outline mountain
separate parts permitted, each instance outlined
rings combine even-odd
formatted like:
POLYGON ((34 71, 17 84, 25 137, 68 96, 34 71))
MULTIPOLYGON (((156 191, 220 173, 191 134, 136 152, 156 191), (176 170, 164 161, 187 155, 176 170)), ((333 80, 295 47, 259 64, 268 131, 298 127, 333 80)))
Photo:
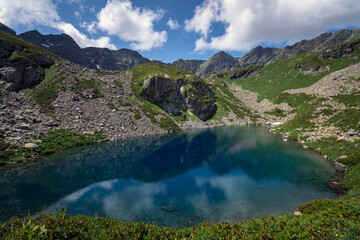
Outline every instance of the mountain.
POLYGON ((221 52, 218 53, 206 61, 200 64, 192 64, 194 60, 185 60, 172 62, 172 65, 179 66, 184 68, 200 76, 213 72, 222 72, 241 68, 252 65, 265 65, 275 61, 287 59, 291 57, 305 52, 316 51, 321 51, 323 50, 341 43, 352 41, 360 38, 360 29, 348 30, 344 29, 334 33, 324 33, 317 37, 310 40, 303 40, 298 42, 293 45, 282 48, 272 48, 268 47, 264 48, 261 46, 256 47, 240 58, 233 57, 227 53, 221 52))
POLYGON ((34 44, 46 50, 87 68, 102 70, 126 70, 144 63, 150 62, 150 60, 142 56, 137 52, 129 49, 111 50, 104 48, 89 47, 87 48, 80 48, 78 44, 69 36, 66 34, 57 34, 41 35, 38 31, 34 30, 20 34, 19 37, 26 41, 34 44))
POLYGON ((16 32, 12 29, 1 23, 0 24, 0 31, 2 31, 10 34, 14 36, 16 36, 16 32))
POLYGON ((196 73, 197 70, 202 63, 206 61, 204 60, 188 60, 178 59, 172 63, 172 65, 180 67, 185 69, 194 73, 196 73))

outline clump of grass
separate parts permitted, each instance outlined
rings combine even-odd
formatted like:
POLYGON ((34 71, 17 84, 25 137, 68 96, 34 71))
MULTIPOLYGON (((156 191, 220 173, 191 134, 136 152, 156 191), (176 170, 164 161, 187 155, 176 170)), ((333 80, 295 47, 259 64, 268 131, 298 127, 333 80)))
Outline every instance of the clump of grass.
POLYGON ((333 96, 333 98, 341 103, 345 104, 348 107, 360 107, 360 100, 359 102, 360 97, 360 93, 354 93, 352 94, 345 94, 341 95, 333 96))
POLYGON ((266 111, 265 113, 271 115, 281 117, 286 117, 286 115, 285 111, 278 108, 273 109, 275 110, 270 111, 266 111))
POLYGON ((85 98, 85 96, 83 92, 88 89, 93 89, 93 93, 91 94, 91 98, 93 99, 103 97, 103 95, 101 92, 99 82, 96 80, 91 80, 79 78, 76 77, 75 80, 76 80, 74 88, 72 91, 79 94, 82 98, 85 98))
POLYGON ((116 86, 121 89, 123 88, 123 86, 121 80, 114 80, 113 82, 115 86, 116 86))
POLYGON ((119 111, 119 110, 113 103, 109 102, 108 104, 107 102, 107 107, 108 105, 109 109, 117 111, 119 111))
POLYGON ((137 120, 141 118, 141 114, 139 110, 136 109, 134 112, 134 118, 137 119, 137 120))
POLYGON ((56 77, 50 73, 47 73, 44 81, 36 87, 33 91, 33 95, 36 105, 37 103, 40 107, 40 111, 47 114, 52 115, 54 114, 55 109, 52 104, 52 102, 56 100, 60 91, 64 91, 66 90, 66 86, 63 82, 64 77, 63 75, 59 75, 56 77))

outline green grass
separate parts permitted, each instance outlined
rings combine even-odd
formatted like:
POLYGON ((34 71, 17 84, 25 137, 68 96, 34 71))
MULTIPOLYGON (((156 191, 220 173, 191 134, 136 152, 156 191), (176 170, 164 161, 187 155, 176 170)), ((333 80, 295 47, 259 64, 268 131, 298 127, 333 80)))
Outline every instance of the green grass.
POLYGON ((115 86, 116 86, 121 89, 123 88, 122 82, 119 80, 114 80, 113 82, 115 86))
POLYGON ((109 102, 110 103, 107 103, 108 108, 112 110, 119 111, 119 110, 113 103, 109 102))
POLYGON ((333 124, 338 127, 344 131, 348 131, 351 128, 360 131, 360 112, 359 108, 348 108, 338 113, 327 121, 328 124, 333 124))
POLYGON ((141 118, 141 114, 139 110, 136 109, 134 112, 134 118, 137 119, 137 120, 141 118))
POLYGON ((54 54, 49 52, 35 45, 25 41, 17 37, 7 33, 0 31, 0 39, 3 40, 13 43, 22 47, 30 51, 41 54, 49 55, 53 57, 53 58, 57 58, 59 57, 54 54))
POLYGON ((73 132, 69 130, 49 130, 45 136, 41 139, 41 142, 35 144, 38 146, 34 149, 29 149, 22 146, 14 145, 7 143, 2 139, 0 139, 0 166, 9 163, 14 163, 19 162, 33 158, 37 158, 58 152, 76 147, 93 144, 99 141, 104 140, 107 136, 100 132, 96 132, 96 131, 92 134, 81 134, 73 132))
POLYGON ((131 69, 133 73, 132 80, 132 87, 133 93, 137 96, 139 96, 143 89, 142 85, 144 80, 145 79, 150 76, 157 77, 163 77, 167 75, 176 81, 180 79, 186 80, 187 82, 191 82, 197 80, 201 81, 201 79, 191 72, 184 69, 178 67, 165 65, 156 63, 147 63, 135 67, 131 69))
POLYGON ((72 89, 72 91, 78 94, 83 98, 87 98, 86 97, 83 92, 88 89, 93 89, 93 91, 90 98, 94 99, 97 98, 103 97, 103 94, 101 93, 100 86, 98 80, 91 80, 79 78, 76 77, 75 80, 76 80, 74 89, 72 89))
POLYGON ((7 239, 23 238, 31 232, 35 239, 205 239, 318 239, 357 239, 360 234, 360 198, 355 199, 325 200, 317 200, 299 207, 303 213, 301 216, 283 215, 276 217, 272 215, 268 218, 260 218, 234 223, 223 222, 221 223, 207 223, 205 221, 197 226, 193 226, 189 221, 189 227, 182 229, 175 228, 159 227, 151 223, 147 223, 121 222, 113 218, 92 217, 80 216, 71 216, 66 213, 64 209, 55 215, 51 215, 41 214, 35 217, 15 218, 0 225, 0 238, 7 239), (45 231, 37 231, 42 228, 45 231))
POLYGON ((66 75, 63 73, 59 73, 59 71, 56 67, 52 67, 45 71, 45 76, 43 80, 37 87, 32 90, 32 93, 35 103, 40 106, 40 111, 46 114, 53 115, 55 110, 52 104, 52 102, 56 100, 60 91, 66 91, 66 85, 62 82, 66 75))
POLYGON ((213 85, 219 89, 221 90, 219 91, 215 91, 216 100, 215 102, 217 109, 215 114, 212 119, 219 120, 224 116, 226 117, 230 111, 230 110, 239 118, 243 120, 245 116, 249 116, 253 121, 256 121, 256 116, 254 116, 248 108, 244 106, 244 104, 234 96, 234 95, 229 89, 227 84, 223 81, 215 80, 217 81, 212 82, 213 85))
POLYGON ((273 109, 275 110, 270 111, 266 111, 265 113, 271 115, 281 117, 286 117, 286 115, 285 111, 278 108, 273 109))
MULTIPOLYGON (((312 85, 329 73, 339 70, 356 63, 360 62, 359 58, 354 60, 353 56, 360 56, 359 50, 357 48, 350 57, 345 56, 337 59, 332 59, 320 60, 319 58, 323 52, 315 53, 304 53, 288 59, 275 62, 267 65, 262 68, 260 76, 251 76, 244 79, 229 80, 228 77, 234 71, 222 73, 225 75, 219 79, 240 85, 245 89, 259 93, 259 100, 266 98, 275 101, 277 97, 284 91, 290 89, 304 88, 312 85), (295 69, 296 64, 303 64, 311 66, 328 66, 331 70, 315 75, 306 75, 301 73, 300 69, 295 69)), ((237 71, 241 71, 245 69, 235 70, 237 71)))
POLYGON ((345 104, 348 107, 360 107, 360 93, 358 92, 359 93, 347 94, 338 95, 331 97, 341 103, 345 104))
POLYGON ((141 110, 145 115, 147 117, 151 120, 151 122, 167 131, 173 132, 180 131, 180 129, 174 121, 168 116, 167 116, 161 108, 144 100, 143 100, 141 104, 138 105, 141 110))

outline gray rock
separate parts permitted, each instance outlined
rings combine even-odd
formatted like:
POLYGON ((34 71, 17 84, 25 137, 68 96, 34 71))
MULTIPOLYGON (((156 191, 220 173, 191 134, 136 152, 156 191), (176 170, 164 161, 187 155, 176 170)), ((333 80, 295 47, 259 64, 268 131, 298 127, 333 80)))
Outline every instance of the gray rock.
POLYGON ((34 143, 26 143, 24 146, 24 147, 29 149, 33 149, 37 148, 37 145, 34 143))
POLYGON ((350 129, 347 131, 347 135, 352 136, 359 136, 359 134, 356 130, 352 129, 350 129))
POLYGON ((345 171, 348 167, 348 166, 337 161, 335 161, 335 168, 336 170, 341 172, 345 172, 345 171))

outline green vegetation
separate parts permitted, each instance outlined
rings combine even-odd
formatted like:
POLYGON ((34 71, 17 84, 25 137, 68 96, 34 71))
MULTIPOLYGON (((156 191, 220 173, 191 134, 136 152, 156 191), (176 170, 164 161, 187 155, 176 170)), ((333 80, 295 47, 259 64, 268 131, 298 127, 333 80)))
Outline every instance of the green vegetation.
POLYGON ((270 115, 281 117, 286 117, 286 115, 285 111, 278 108, 273 109, 275 110, 269 111, 264 112, 270 115))
POLYGON ((241 101, 237 99, 234 95, 229 89, 227 84, 223 81, 215 80, 215 81, 211 83, 218 89, 221 91, 215 90, 216 99, 215 103, 217 107, 216 113, 212 119, 219 120, 224 116, 228 116, 228 114, 230 110, 239 118, 243 119, 246 115, 250 117, 252 121, 256 121, 256 116, 252 115, 251 111, 247 108, 244 105, 241 101))
POLYGON ((357 108, 353 108, 351 109, 345 109, 329 119, 328 122, 330 124, 334 123, 335 126, 340 127, 343 131, 347 131, 351 128, 360 131, 360 110, 357 108))
POLYGON ((33 232, 36 239, 64 239, 68 238, 75 239, 337 239, 356 239, 360 234, 360 198, 354 199, 328 200, 317 200, 299 207, 303 214, 300 216, 288 215, 284 215, 277 217, 271 216, 268 218, 259 218, 232 224, 227 222, 219 223, 209 223, 205 222, 193 227, 189 221, 189 227, 182 229, 161 227, 148 223, 120 222, 115 219, 109 218, 78 216, 70 216, 66 214, 64 208, 59 214, 53 215, 41 214, 35 217, 15 218, 0 225, 0 238, 5 239, 10 239, 25 235, 24 226, 28 225, 28 232, 33 232), (43 229, 39 232, 35 229, 43 229))
POLYGON ((93 144, 106 138, 107 136, 100 132, 95 131, 93 134, 81 134, 72 132, 69 130, 49 130, 47 134, 41 139, 36 143, 37 147, 33 149, 7 144, 4 140, 0 140, 0 166, 10 162, 20 162, 29 159, 43 156, 55 153, 64 150, 72 148, 86 145, 93 144))
POLYGON ((17 37, 7 33, 0 31, 0 40, 4 40, 15 44, 25 48, 28 51, 41 54, 49 55, 55 58, 59 58, 54 54, 49 52, 35 45, 25 41, 17 37))
POLYGON ((51 103, 56 100, 60 91, 66 91, 66 85, 62 82, 65 77, 65 73, 58 71, 60 70, 53 66, 49 69, 45 69, 45 76, 43 80, 37 87, 33 89, 33 96, 36 104, 40 105, 40 111, 47 114, 52 115, 54 114, 55 109, 51 103))
POLYGON ((91 80, 79 78, 75 77, 75 81, 76 80, 74 89, 72 89, 73 92, 78 93, 81 97, 85 99, 88 97, 92 99, 103 97, 103 96, 100 90, 100 86, 98 81, 96 80, 91 80), (86 90, 93 90, 87 95, 85 95, 84 92, 86 90))
POLYGON ((164 113, 164 111, 159 107, 144 100, 143 99, 142 104, 139 104, 139 107, 145 115, 146 116, 151 120, 151 122, 166 130, 170 132, 180 131, 180 129, 172 119, 164 113))
MULTIPOLYGON (((274 101, 283 91, 290 89, 294 89, 307 87, 313 84, 329 73, 339 70, 356 63, 360 62, 360 59, 354 58, 360 56, 359 50, 355 50, 350 56, 345 56, 340 58, 336 58, 321 60, 322 55, 327 52, 319 52, 303 53, 292 58, 271 63, 263 67, 260 75, 254 75, 241 79, 229 80, 228 77, 234 72, 226 72, 218 79, 233 83, 234 82, 246 89, 259 93, 259 100, 266 98, 274 101), (318 67, 324 69, 324 71, 319 71, 313 70, 314 74, 305 74, 302 71, 303 68, 315 69, 318 67), (327 67, 330 70, 326 70, 327 67)), ((237 71, 243 71, 247 68, 236 70, 237 71)), ((213 75, 213 79, 218 77, 213 75)))
POLYGON ((119 80, 114 80, 113 82, 115 86, 116 86, 121 89, 123 88, 122 82, 119 80))
POLYGON ((119 111, 119 110, 113 103, 109 102, 108 104, 107 102, 107 107, 108 105, 109 109, 117 111, 119 111))
POLYGON ((134 112, 134 118, 137 119, 137 120, 141 118, 141 114, 139 110, 136 109, 134 112))
POLYGON ((359 92, 357 93, 349 94, 337 95, 332 97, 339 102, 344 104, 348 107, 360 107, 360 100, 359 102, 360 97, 360 93, 359 92))

